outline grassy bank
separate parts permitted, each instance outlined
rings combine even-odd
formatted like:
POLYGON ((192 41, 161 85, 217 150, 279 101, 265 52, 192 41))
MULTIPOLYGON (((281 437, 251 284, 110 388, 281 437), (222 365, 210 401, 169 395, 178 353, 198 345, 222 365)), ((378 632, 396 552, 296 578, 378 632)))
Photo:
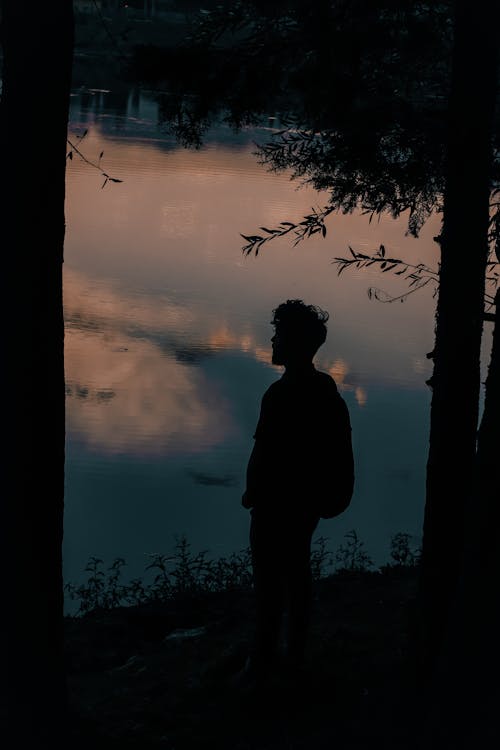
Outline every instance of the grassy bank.
MULTIPOLYGON (((175 543, 173 550, 168 554, 157 553, 148 556, 151 561, 145 566, 144 576, 124 581, 123 577, 126 561, 122 558, 115 558, 107 568, 102 559, 91 555, 83 572, 86 576, 85 582, 78 584, 69 581, 65 587, 67 598, 77 603, 76 614, 81 615, 100 609, 162 601, 171 601, 186 595, 195 596, 250 588, 252 580, 251 554, 249 548, 212 560, 206 551, 192 552, 191 545, 185 536, 174 537, 175 543)), ((344 542, 335 550, 329 549, 327 537, 313 538, 311 557, 312 580, 317 581, 333 574, 370 572, 376 569, 356 531, 352 529, 344 535, 344 542)), ((388 561, 379 572, 394 568, 413 568, 418 564, 420 549, 409 534, 400 532, 391 537, 388 561)))
MULTIPOLYGON (((153 577, 135 604, 123 605, 119 599, 97 602, 77 617, 66 617, 66 658, 75 736, 84 747, 199 750, 205 748, 294 750, 300 748, 413 748, 416 734, 412 655, 412 633, 417 573, 413 558, 397 562, 394 558, 380 570, 371 568, 358 539, 351 535, 333 560, 323 544, 316 549, 313 615, 304 682, 292 684, 278 674, 260 694, 249 694, 233 688, 230 678, 244 663, 252 634, 253 612, 252 590, 246 577, 247 559, 239 555, 211 567, 225 573, 216 580, 204 577, 207 572, 203 556, 191 555, 185 539, 169 559, 152 561, 164 566, 151 568, 153 577), (238 576, 230 580, 228 564, 238 576), (163 579, 163 593, 158 594, 163 579)), ((101 598, 105 589, 119 591, 111 569, 107 578, 99 575, 101 598)))

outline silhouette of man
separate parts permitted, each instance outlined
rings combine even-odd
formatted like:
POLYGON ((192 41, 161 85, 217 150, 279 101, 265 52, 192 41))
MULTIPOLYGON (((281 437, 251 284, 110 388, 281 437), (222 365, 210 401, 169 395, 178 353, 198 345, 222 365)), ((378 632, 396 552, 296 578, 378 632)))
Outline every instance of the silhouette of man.
POLYGON ((300 674, 303 666, 310 613, 312 582, 310 560, 312 535, 320 519, 336 516, 348 506, 353 492, 354 469, 349 412, 331 375, 314 368, 313 357, 326 338, 329 313, 295 298, 280 304, 273 312, 272 362, 285 368, 284 374, 268 388, 262 399, 260 413, 246 475, 246 488, 241 502, 251 513, 250 533, 256 613, 255 641, 244 671, 251 679, 265 677, 276 664, 285 613, 286 617, 284 663, 289 675, 300 674))

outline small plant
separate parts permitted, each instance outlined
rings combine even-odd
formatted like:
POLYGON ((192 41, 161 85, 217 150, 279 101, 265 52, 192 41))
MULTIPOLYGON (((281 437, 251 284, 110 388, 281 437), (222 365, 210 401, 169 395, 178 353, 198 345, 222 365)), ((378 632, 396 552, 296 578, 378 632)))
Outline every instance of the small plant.
POLYGON ((228 558, 224 557, 208 562, 206 570, 204 574, 202 584, 204 589, 208 591, 223 591, 250 588, 252 580, 251 552, 248 548, 236 553, 232 553, 228 558))
POLYGON ((160 600, 168 599, 172 594, 173 588, 171 580, 171 576, 169 570, 169 563, 175 559, 174 556, 169 556, 159 553, 151 554, 152 561, 146 566, 146 570, 155 570, 157 571, 152 583, 148 585, 145 591, 145 598, 160 600))
POLYGON ((364 550, 364 544, 359 538, 355 530, 351 530, 344 535, 347 540, 346 544, 339 547, 335 554, 335 561, 337 564, 336 571, 340 573, 353 573, 364 572, 370 569, 373 565, 372 559, 364 550))
MULTIPOLYGON (((65 585, 65 589, 71 599, 79 601, 79 612, 83 614, 96 609, 118 607, 126 597, 128 588, 120 583, 121 572, 126 563, 122 558, 116 558, 108 569, 108 575, 102 570, 103 560, 92 555, 84 570, 90 574, 86 582, 78 586, 70 583, 65 585)), ((138 591, 135 583, 133 591, 138 591)))
POLYGON ((175 594, 191 594, 197 592, 204 587, 202 583, 204 575, 208 572, 210 566, 206 559, 207 551, 202 551, 193 556, 190 549, 191 546, 184 535, 176 539, 176 552, 173 557, 175 565, 171 573, 173 581, 173 586, 175 594))
POLYGON ((399 532, 391 537, 390 553, 391 561, 388 567, 414 567, 420 562, 421 548, 411 548, 412 537, 409 533, 399 532))
POLYGON ((318 548, 311 551, 311 568, 312 578, 316 581, 324 577, 328 574, 327 569, 333 565, 333 553, 327 549, 327 545, 328 539, 324 537, 319 537, 314 543, 318 548))

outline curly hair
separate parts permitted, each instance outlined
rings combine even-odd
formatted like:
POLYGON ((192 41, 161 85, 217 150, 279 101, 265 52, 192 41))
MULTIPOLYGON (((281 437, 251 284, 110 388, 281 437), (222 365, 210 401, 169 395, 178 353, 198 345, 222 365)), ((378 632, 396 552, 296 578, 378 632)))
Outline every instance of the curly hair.
POLYGON ((328 312, 317 306, 305 304, 301 299, 292 299, 282 303, 272 311, 273 315, 271 323, 275 328, 279 327, 280 332, 291 335, 295 338, 307 344, 315 351, 326 341, 327 329, 326 323, 330 317, 328 312))

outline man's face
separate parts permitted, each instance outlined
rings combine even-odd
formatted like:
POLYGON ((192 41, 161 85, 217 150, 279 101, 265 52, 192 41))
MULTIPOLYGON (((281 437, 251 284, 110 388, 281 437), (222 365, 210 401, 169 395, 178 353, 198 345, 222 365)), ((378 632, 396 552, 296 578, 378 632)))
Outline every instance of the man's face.
POLYGON ((276 326, 274 335, 271 339, 272 345, 272 362, 274 365, 287 366, 293 364, 300 364, 312 361, 313 353, 304 344, 296 330, 293 334, 288 330, 284 330, 276 326))
POLYGON ((289 346, 287 342, 287 339, 283 332, 276 328, 273 337, 271 338, 272 346, 272 363, 275 365, 285 365, 290 356, 289 351, 289 346))

